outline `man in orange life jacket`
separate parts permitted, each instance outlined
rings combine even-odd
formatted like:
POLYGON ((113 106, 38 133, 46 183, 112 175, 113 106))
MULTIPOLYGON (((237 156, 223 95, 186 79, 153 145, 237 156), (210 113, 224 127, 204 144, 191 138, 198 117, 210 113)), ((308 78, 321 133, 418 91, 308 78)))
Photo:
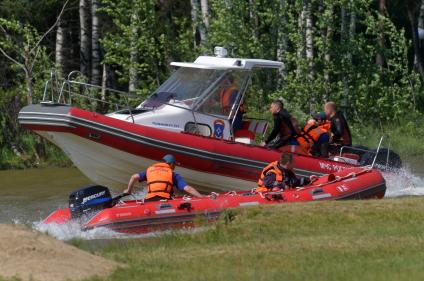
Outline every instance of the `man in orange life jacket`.
POLYGON ((330 143, 336 146, 352 146, 352 139, 348 124, 342 112, 337 110, 336 104, 333 102, 327 102, 324 107, 324 110, 327 118, 331 124, 331 131, 332 137, 331 135, 330 143))
POLYGON ((145 201, 158 201, 164 199, 171 199, 173 192, 173 186, 177 186, 178 190, 184 191, 196 197, 204 197, 195 189, 187 184, 181 176, 174 172, 176 161, 175 157, 172 155, 167 155, 163 157, 163 162, 155 164, 149 167, 147 171, 132 175, 127 188, 124 192, 125 193, 131 194, 134 185, 136 181, 142 182, 143 181, 147 181, 147 193, 145 197, 145 201))
POLYGON ((319 112, 314 115, 312 119, 308 121, 305 127, 297 139, 299 143, 303 150, 310 153, 315 156, 322 157, 328 157, 329 132, 330 128, 330 123, 326 121, 326 116, 324 112, 319 112))
POLYGON ((271 103, 270 111, 273 115, 274 122, 274 126, 272 131, 266 141, 261 145, 271 148, 276 149, 282 146, 287 145, 298 145, 296 138, 296 136, 299 131, 295 124, 293 123, 294 119, 290 115, 284 108, 283 102, 279 100, 276 100, 271 103))
MULTIPOLYGON (((229 73, 223 80, 222 85, 223 83, 222 89, 219 96, 223 114, 227 115, 230 114, 234 104, 237 102, 237 98, 239 94, 239 90, 233 76, 229 73)), ((233 125, 233 131, 241 129, 242 125, 243 116, 246 111, 245 106, 243 101, 241 101, 239 108, 235 115, 233 125)))
POLYGON ((264 192, 271 191, 275 188, 280 189, 286 189, 299 187, 310 183, 311 179, 303 178, 299 179, 293 171, 293 166, 294 158, 293 154, 289 153, 282 153, 279 161, 272 162, 262 170, 260 177, 258 181, 258 185, 255 192, 264 192))

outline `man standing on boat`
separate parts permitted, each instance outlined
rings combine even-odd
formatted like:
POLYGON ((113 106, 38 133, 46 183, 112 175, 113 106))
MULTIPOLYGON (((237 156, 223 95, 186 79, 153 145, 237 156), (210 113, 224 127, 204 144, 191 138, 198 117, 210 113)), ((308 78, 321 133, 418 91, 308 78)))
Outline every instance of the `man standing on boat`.
POLYGON ((271 148, 276 149, 282 146, 287 145, 299 145, 296 139, 296 135, 300 132, 296 126, 295 121, 284 107, 283 102, 279 100, 276 100, 271 103, 270 111, 273 115, 274 123, 274 127, 271 133, 267 139, 262 145, 271 148))
POLYGON ((260 177, 258 181, 258 185, 255 192, 264 192, 271 191, 275 188, 279 189, 286 189, 299 187, 308 184, 312 179, 298 178, 293 170, 294 155, 290 153, 282 153, 280 159, 271 163, 262 170, 260 177))
POLYGON ((345 117, 341 111, 337 111, 337 107, 335 103, 330 101, 325 104, 324 109, 327 118, 331 124, 331 137, 330 142, 334 147, 347 146, 352 146, 352 139, 349 127, 345 117))
MULTIPOLYGON (((237 98, 239 95, 239 89, 235 80, 232 74, 227 74, 222 83, 222 89, 219 94, 220 102, 222 109, 224 115, 229 115, 234 106, 236 107, 238 106, 237 102, 237 98)), ((239 107, 234 117, 233 126, 233 130, 235 131, 241 128, 242 124, 243 116, 246 111, 245 106, 243 101, 240 101, 239 107)))
POLYGON ((175 157, 169 154, 163 157, 163 162, 158 163, 151 166, 144 172, 139 173, 132 175, 127 188, 124 192, 130 195, 137 180, 139 182, 147 181, 147 193, 144 201, 158 201, 164 199, 172 199, 173 191, 173 187, 176 186, 178 190, 184 191, 197 198, 205 197, 195 189, 187 184, 183 178, 178 174, 174 172, 175 166, 177 163, 175 157))

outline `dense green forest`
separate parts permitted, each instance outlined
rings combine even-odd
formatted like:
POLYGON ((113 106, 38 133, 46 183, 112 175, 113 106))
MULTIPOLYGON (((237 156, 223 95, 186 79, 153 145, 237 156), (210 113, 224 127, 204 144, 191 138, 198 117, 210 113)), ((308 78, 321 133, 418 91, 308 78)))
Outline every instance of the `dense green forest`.
POLYGON ((424 0, 177 0, 1 0, 0 5, 0 147, 0 168, 35 166, 47 162, 58 165, 67 165, 67 161, 57 149, 18 126, 16 118, 20 108, 26 104, 40 102, 45 82, 53 69, 61 78, 74 69, 81 71, 90 83, 134 93, 140 97, 140 101, 166 79, 172 69, 168 64, 172 61, 191 61, 201 54, 212 54, 214 45, 228 48, 230 56, 278 60, 285 64, 279 72, 259 72, 255 74, 248 100, 250 116, 268 117, 266 109, 270 100, 283 97, 292 113, 303 120, 312 110, 320 110, 326 100, 335 100, 347 115, 358 142, 374 139, 383 131, 409 140, 398 140, 399 145, 407 142, 414 154, 424 131, 422 125, 424 109, 424 42, 420 38, 419 29, 424 28, 424 0))

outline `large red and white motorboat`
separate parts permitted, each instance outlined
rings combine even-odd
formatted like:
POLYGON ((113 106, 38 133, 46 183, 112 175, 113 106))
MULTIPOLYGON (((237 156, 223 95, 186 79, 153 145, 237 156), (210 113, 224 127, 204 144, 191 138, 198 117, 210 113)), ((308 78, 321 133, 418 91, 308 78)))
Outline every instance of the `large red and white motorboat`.
MULTIPOLYGON (((170 63, 178 68, 153 94, 135 108, 130 107, 131 96, 126 93, 111 90, 107 94, 111 102, 104 101, 104 89, 71 79, 72 74, 63 82, 60 92, 56 95, 50 91, 52 81, 47 82, 43 100, 40 104, 26 106, 19 112, 19 123, 60 147, 69 157, 77 168, 95 183, 116 188, 122 188, 126 185, 131 174, 143 170, 169 153, 173 153, 181 164, 177 170, 189 183, 198 188, 221 191, 232 190, 237 187, 250 188, 254 187, 262 168, 279 157, 280 152, 261 147, 255 143, 255 139, 264 134, 268 124, 263 120, 244 120, 242 129, 234 133, 232 128, 254 69, 277 69, 283 66, 281 62, 257 59, 224 58, 225 49, 217 49, 217 56, 200 56, 192 63, 170 63), (220 100, 220 92, 230 84, 237 89, 237 96, 232 100, 230 109, 224 109, 220 100), (94 107, 101 108, 101 103, 116 108, 115 112, 102 114, 90 108, 94 107), (126 102, 119 108, 118 98, 123 98, 126 102)), ((336 172, 359 164, 351 158, 339 157, 334 160, 295 154, 295 170, 299 176, 321 175, 336 172)))

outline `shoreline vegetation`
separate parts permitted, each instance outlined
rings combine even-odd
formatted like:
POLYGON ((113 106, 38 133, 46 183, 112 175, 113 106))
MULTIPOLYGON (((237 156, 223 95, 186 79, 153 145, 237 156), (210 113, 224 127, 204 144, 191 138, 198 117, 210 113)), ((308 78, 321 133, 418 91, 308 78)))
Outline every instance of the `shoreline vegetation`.
MULTIPOLYGON (((391 135, 393 148, 403 157, 408 158, 424 151, 421 140, 424 135, 421 124, 424 119, 424 44, 420 44, 419 28, 424 29, 424 0, 409 1, 361 0, 262 1, 250 0, 175 0, 171 1, 141 0, 126 1, 122 0, 2 0, 0 15, 0 132, 0 169, 21 168, 44 166, 70 166, 70 162, 60 150, 22 129, 17 122, 18 112, 24 105, 41 102, 46 80, 54 73, 50 86, 60 89, 60 81, 75 69, 83 74, 77 78, 99 86, 130 92, 140 102, 156 89, 175 69, 168 64, 173 61, 192 61, 200 55, 213 55, 214 46, 226 47, 230 57, 263 59, 280 61, 285 66, 277 71, 257 70, 252 77, 252 83, 246 93, 247 115, 270 118, 265 113, 271 101, 282 97, 295 117, 295 111, 304 117, 311 112, 320 110, 326 101, 333 100, 346 115, 356 136, 355 143, 375 147, 382 130, 391 135)), ((98 97, 119 99, 102 90, 98 97)), ((108 111, 105 105, 96 105, 98 110, 108 111)))

